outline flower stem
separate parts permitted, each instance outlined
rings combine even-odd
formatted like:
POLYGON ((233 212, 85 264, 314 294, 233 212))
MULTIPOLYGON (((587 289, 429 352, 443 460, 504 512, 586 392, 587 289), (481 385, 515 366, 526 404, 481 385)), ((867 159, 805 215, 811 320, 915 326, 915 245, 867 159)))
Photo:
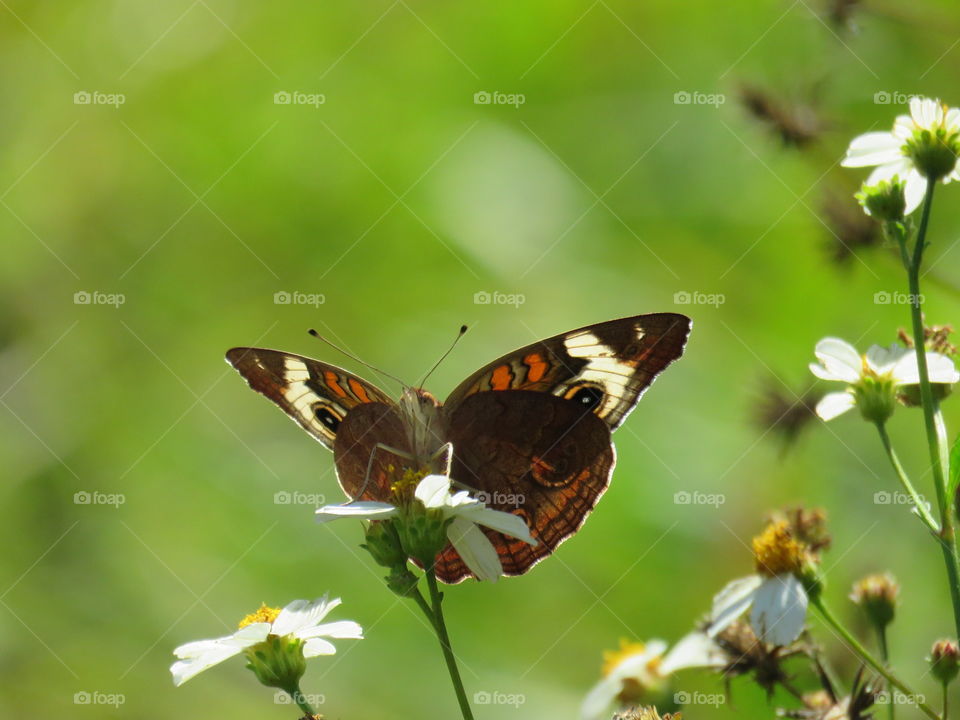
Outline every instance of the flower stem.
POLYGON ((923 318, 920 308, 920 271, 936 182, 928 178, 920 224, 914 246, 912 258, 908 255, 905 232, 896 233, 908 275, 914 348, 916 354, 920 389, 932 474, 937 497, 941 528, 938 535, 946 566, 957 634, 960 635, 960 558, 958 552, 953 510, 948 498, 945 468, 948 463, 945 428, 941 419, 939 423, 936 417, 939 411, 932 391, 926 357, 925 338, 923 318))
POLYGON ((809 601, 816 608, 825 622, 837 632, 854 652, 870 667, 887 680, 891 687, 900 691, 913 700, 921 711, 933 720, 940 720, 940 716, 925 702, 920 700, 921 696, 913 691, 888 668, 871 654, 833 614, 823 600, 822 596, 812 596, 809 601))
POLYGON ((939 535, 940 527, 927 508, 926 502, 920 497, 899 460, 892 444, 884 423, 876 423, 882 444, 902 486, 910 498, 920 518, 934 535, 939 535))
POLYGON ((300 689, 299 685, 296 685, 293 690, 287 690, 295 703, 308 717, 312 717, 317 714, 300 689))
MULTIPOLYGON (((887 634, 885 625, 876 625, 881 658, 885 666, 889 668, 889 651, 887 634)), ((895 716, 895 709, 896 703, 890 702, 888 705, 888 715, 890 720, 894 720, 895 716)))
POLYGON ((434 569, 430 567, 425 573, 433 607, 434 627, 437 634, 448 670, 464 720, 473 720, 473 715, 464 688, 455 657, 452 650, 442 611, 442 595, 439 590, 434 569))

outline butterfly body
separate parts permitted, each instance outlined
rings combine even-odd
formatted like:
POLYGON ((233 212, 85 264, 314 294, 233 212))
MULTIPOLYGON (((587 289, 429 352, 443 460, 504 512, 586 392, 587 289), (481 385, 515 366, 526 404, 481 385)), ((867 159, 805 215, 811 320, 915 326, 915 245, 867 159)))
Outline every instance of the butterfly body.
MULTIPOLYGON (((351 499, 387 500, 399 467, 449 474, 455 483, 494 508, 521 516, 539 542, 535 547, 491 531, 486 531, 499 555, 505 574, 521 575, 578 530, 607 487, 616 460, 610 432, 619 427, 657 374, 681 355, 691 326, 688 317, 666 313, 623 318, 575 330, 523 347, 478 370, 459 385, 442 404, 425 389, 406 387, 396 403, 381 390, 343 369, 297 355, 256 348, 233 348, 226 359, 245 377, 252 388, 271 399, 310 434, 333 451, 339 483, 351 499)), ((450 545, 436 559, 437 576, 445 582, 459 582, 472 574, 450 545)))

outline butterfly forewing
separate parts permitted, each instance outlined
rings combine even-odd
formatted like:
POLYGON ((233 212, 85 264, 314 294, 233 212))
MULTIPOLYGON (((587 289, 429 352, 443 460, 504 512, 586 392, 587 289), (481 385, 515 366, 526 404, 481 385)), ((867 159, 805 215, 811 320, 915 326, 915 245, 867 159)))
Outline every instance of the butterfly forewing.
POLYGON ((383 391, 341 368, 298 355, 266 349, 241 347, 229 350, 225 358, 247 381, 251 388, 270 399, 279 406, 296 422, 313 437, 332 450, 338 429, 350 410, 360 404, 373 403, 395 404, 383 391))

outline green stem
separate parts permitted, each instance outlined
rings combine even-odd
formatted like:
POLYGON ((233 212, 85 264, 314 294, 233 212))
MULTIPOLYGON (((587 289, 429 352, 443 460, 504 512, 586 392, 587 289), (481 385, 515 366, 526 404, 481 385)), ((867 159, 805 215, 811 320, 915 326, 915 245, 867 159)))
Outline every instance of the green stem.
POLYGON ((287 690, 298 707, 309 717, 313 717, 317 713, 307 701, 298 684, 293 690, 287 690))
POLYGON ((826 605, 821 596, 810 597, 810 602, 819 612, 824 621, 830 626, 843 638, 850 648, 868 665, 879 674, 886 679, 890 686, 900 691, 913 700, 921 711, 933 720, 940 720, 940 716, 926 703, 920 700, 921 696, 916 693, 888 668, 878 660, 843 626, 826 605))
POLYGON ((899 460, 895 451, 884 423, 876 423, 882 444, 902 486, 910 498, 920 518, 935 535, 939 535, 940 527, 927 508, 926 502, 920 497, 899 460))
POLYGON ((434 568, 430 567, 425 573, 430 593, 431 600, 433 607, 434 625, 448 670, 464 720, 473 720, 473 715, 464 688, 455 657, 452 650, 442 611, 442 595, 439 590, 434 568))
POLYGON ((941 523, 939 537, 947 572, 957 634, 960 635, 960 563, 952 509, 948 499, 945 468, 947 455, 945 429, 941 420, 939 429, 936 417, 938 410, 931 386, 926 358, 924 325, 920 305, 920 272, 936 181, 928 178, 920 224, 914 246, 912 258, 908 256, 905 233, 899 231, 897 235, 908 276, 914 348, 916 354, 921 398, 931 466, 941 523))
MULTIPOLYGON (((886 626, 877 624, 876 628, 878 636, 878 642, 880 650, 881 658, 885 666, 889 668, 889 650, 886 626)), ((894 720, 895 716, 895 709, 896 703, 890 702, 888 705, 888 715, 890 720, 894 720)))
POLYGON ((436 616, 430 605, 417 588, 415 594, 410 596, 417 604, 423 612, 427 619, 430 623, 435 632, 437 632, 436 616))
POLYGON ((941 716, 943 720, 947 720, 948 716, 948 684, 944 682, 943 686, 942 712, 941 716))

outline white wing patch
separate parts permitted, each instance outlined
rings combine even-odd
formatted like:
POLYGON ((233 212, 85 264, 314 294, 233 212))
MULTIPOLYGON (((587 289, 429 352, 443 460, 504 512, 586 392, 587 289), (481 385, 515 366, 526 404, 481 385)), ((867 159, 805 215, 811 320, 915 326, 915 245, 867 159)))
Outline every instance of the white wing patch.
MULTIPOLYGON (((619 408, 628 394, 628 388, 636 373, 636 365, 619 359, 615 351, 609 346, 601 342, 599 338, 587 329, 564 338, 564 344, 570 356, 576 358, 585 358, 588 362, 581 371, 566 384, 557 388, 553 394, 564 397, 570 387, 583 383, 599 386, 604 392, 603 404, 596 413, 601 419, 619 408)), ((636 331, 638 341, 644 337, 644 331, 638 327, 636 331)))

